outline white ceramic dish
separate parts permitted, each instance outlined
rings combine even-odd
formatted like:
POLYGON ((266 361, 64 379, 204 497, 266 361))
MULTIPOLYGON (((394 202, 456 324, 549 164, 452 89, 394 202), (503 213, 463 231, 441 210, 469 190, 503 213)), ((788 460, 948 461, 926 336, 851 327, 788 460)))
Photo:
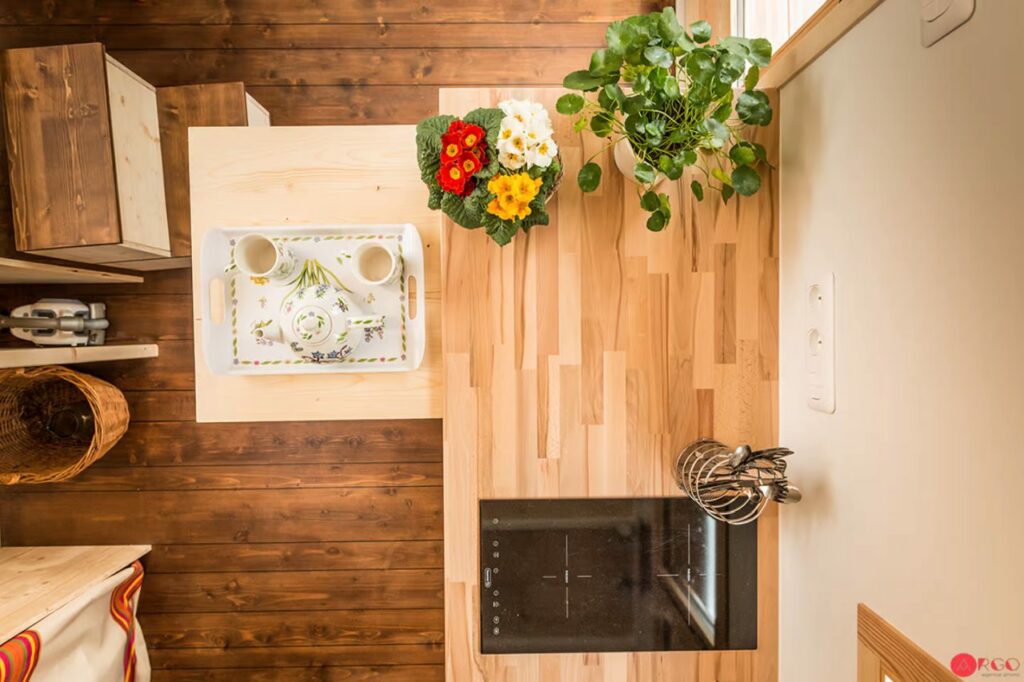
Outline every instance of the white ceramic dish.
POLYGON ((337 373, 365 373, 414 371, 421 363, 426 349, 423 245, 414 224, 396 225, 326 225, 295 227, 244 226, 209 230, 203 240, 200 256, 201 284, 200 289, 204 359, 214 374, 231 375, 337 373), (375 326, 350 353, 329 358, 327 354, 297 354, 288 343, 275 343, 252 332, 255 327, 281 324, 286 299, 313 283, 343 288, 352 302, 368 315, 384 315, 383 325, 375 326), (284 284, 242 274, 233 263, 233 247, 241 237, 255 232, 288 245, 298 261, 293 278, 284 284), (369 286, 354 274, 353 255, 359 245, 377 241, 400 255, 401 275, 386 285, 369 286), (306 270, 306 279, 297 280, 308 261, 317 263, 306 270), (415 280, 414 301, 409 301, 411 280, 415 280), (417 314, 410 318, 411 307, 417 314))

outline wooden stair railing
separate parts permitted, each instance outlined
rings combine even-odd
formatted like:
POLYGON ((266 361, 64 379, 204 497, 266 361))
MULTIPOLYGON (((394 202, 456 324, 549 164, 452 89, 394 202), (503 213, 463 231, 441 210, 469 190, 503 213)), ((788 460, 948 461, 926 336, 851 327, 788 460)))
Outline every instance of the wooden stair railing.
POLYGON ((858 656, 858 682, 952 682, 956 682, 960 679, 905 635, 864 604, 858 604, 857 616, 858 656))

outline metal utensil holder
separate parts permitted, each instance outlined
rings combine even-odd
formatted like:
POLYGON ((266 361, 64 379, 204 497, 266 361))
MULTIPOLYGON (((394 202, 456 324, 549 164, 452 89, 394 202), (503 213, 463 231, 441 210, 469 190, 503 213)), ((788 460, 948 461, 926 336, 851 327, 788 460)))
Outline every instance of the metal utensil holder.
POLYGON ((784 447, 755 451, 748 445, 742 445, 733 450, 716 440, 702 439, 690 444, 679 455, 673 468, 673 475, 678 486, 707 513, 717 520, 734 525, 742 525, 756 520, 763 512, 769 502, 794 503, 803 498, 800 490, 790 484, 786 475, 786 457, 794 452, 784 447))

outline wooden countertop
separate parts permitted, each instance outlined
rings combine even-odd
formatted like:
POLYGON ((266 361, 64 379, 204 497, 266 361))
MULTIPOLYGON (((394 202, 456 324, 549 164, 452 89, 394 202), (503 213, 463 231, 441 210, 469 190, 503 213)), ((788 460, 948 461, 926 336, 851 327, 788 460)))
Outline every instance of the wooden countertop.
MULTIPOLYGON (((662 233, 648 233, 633 185, 626 185, 606 152, 597 157, 605 172, 601 189, 584 198, 574 181, 580 165, 604 143, 595 137, 571 132, 568 118, 555 114, 554 103, 561 90, 441 89, 440 112, 458 114, 511 97, 538 99, 551 111, 567 174, 552 205, 553 221, 501 250, 481 230, 469 231, 442 220, 443 295, 446 660, 447 680, 637 681, 664 680, 768 681, 777 679, 777 511, 772 508, 759 522, 759 650, 750 652, 630 653, 546 655, 480 655, 479 633, 478 500, 483 498, 604 497, 677 494, 669 467, 683 446, 702 435, 761 447, 777 442, 777 175, 757 196, 723 206, 715 194, 698 204, 688 192, 689 178, 662 186, 671 194, 675 219, 662 233)), ((777 159, 777 129, 774 125, 756 134, 773 160, 777 159)))
POLYGON ((92 585, 116 573, 150 551, 149 545, 116 546, 13 547, 0 549, 0 644, 22 632, 82 594, 92 585))
POLYGON ((415 126, 191 127, 189 146, 192 226, 193 290, 198 291, 200 247, 206 230, 219 226, 412 223, 418 227, 424 248, 427 346, 423 365, 415 372, 356 374, 244 376, 217 376, 208 370, 202 352, 201 310, 198 296, 194 296, 196 400, 197 422, 433 418, 441 416, 440 299, 439 226, 437 216, 426 207, 427 191, 422 182, 416 161, 415 126))

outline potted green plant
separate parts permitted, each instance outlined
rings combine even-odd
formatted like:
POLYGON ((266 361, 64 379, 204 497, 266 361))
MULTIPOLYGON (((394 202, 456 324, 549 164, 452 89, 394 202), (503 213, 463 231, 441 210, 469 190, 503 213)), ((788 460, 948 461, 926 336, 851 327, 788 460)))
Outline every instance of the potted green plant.
POLYGON ((695 167, 700 175, 690 183, 691 190, 698 200, 703 200, 706 188, 718 191, 726 203, 734 194, 753 195, 761 187, 760 167, 768 164, 764 147, 743 137, 746 125, 769 125, 773 114, 767 94, 756 89, 761 69, 769 63, 772 51, 769 40, 728 37, 712 44, 711 24, 699 20, 684 30, 671 7, 661 11, 633 17, 611 24, 606 33, 607 47, 594 51, 588 69, 569 73, 562 83, 567 89, 581 92, 564 94, 555 105, 559 113, 577 116, 573 127, 579 132, 586 128, 610 142, 584 163, 578 175, 578 184, 584 192, 594 191, 601 182, 601 167, 592 160, 611 145, 617 145, 616 160, 626 176, 638 183, 641 206, 650 214, 646 226, 655 232, 665 228, 672 213, 668 195, 654 191, 661 178, 679 179, 687 167, 695 167), (743 83, 738 95, 733 86, 743 83))
POLYGON ((542 104, 532 101, 511 99, 500 102, 497 108, 482 108, 471 111, 462 118, 448 115, 434 116, 419 122, 416 131, 417 155, 422 180, 428 186, 428 208, 442 211, 458 225, 471 229, 482 227, 495 242, 504 247, 521 230, 527 233, 534 225, 548 225, 549 219, 546 204, 556 190, 562 175, 562 166, 549 114, 542 104))

